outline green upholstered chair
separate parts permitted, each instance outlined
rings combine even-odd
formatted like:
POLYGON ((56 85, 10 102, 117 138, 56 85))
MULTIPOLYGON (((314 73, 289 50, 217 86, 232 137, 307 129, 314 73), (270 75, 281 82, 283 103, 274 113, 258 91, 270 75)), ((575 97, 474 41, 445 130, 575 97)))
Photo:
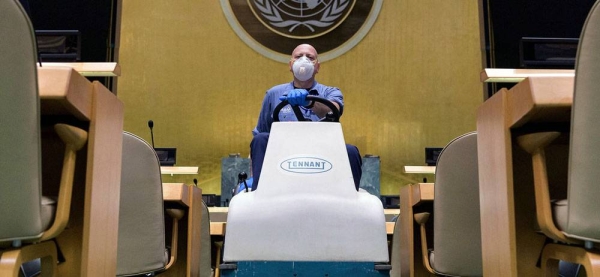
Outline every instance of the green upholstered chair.
POLYGON ((596 2, 589 13, 581 33, 576 60, 573 103, 572 109, 569 152, 567 198, 551 202, 546 165, 545 147, 552 143, 560 134, 556 132, 533 133, 519 137, 518 142, 524 150, 532 154, 537 220, 542 232, 557 243, 546 244, 542 254, 542 268, 546 276, 558 276, 558 260, 575 263, 583 265, 588 276, 600 276, 600 252, 597 245, 600 240, 600 218, 597 214, 600 210, 600 172, 599 168, 600 154, 600 76, 600 2, 596 2))
POLYGON ((445 146, 439 156, 436 167, 435 196, 433 204, 433 248, 428 250, 425 225, 430 215, 429 213, 421 213, 413 215, 420 226, 423 262, 425 267, 433 274, 447 276, 483 276, 482 261, 478 169, 477 146, 477 135, 475 131, 458 137, 445 146))
POLYGON ((69 216, 75 164, 76 151, 84 146, 87 140, 87 132, 65 124, 58 124, 53 127, 66 145, 64 157, 56 156, 56 164, 63 160, 63 168, 60 182, 60 186, 57 198, 43 197, 42 192, 41 140, 40 113, 36 64, 37 55, 34 33, 29 19, 17 0, 0 0, 0 177, 0 276, 18 276, 21 264, 30 260, 41 259, 42 267, 42 276, 54 276, 57 271, 57 247, 51 239, 60 234, 67 224, 69 216))

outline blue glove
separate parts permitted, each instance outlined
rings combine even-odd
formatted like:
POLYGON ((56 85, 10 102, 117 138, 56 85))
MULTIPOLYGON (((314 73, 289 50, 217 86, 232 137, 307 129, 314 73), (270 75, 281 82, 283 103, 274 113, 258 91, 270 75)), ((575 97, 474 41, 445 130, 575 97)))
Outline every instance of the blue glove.
POLYGON ((282 100, 287 100, 290 105, 295 105, 306 106, 310 104, 311 103, 307 100, 306 99, 307 94, 308 96, 308 91, 305 89, 293 89, 287 93, 287 96, 282 96, 278 99, 282 100))

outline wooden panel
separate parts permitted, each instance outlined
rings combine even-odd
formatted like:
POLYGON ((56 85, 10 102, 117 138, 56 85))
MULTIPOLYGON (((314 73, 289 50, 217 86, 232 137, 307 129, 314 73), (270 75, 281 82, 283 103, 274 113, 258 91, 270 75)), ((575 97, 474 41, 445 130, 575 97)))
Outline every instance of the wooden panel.
POLYGON ((116 259, 118 235, 118 219, 120 195, 123 118, 123 105, 111 92, 98 82, 94 80, 92 115, 89 132, 87 173, 85 199, 83 239, 85 243, 82 252, 82 276, 113 276, 116 271, 116 259))
POLYGON ((517 269, 516 258, 516 242, 510 238, 515 237, 513 192, 512 179, 512 170, 510 166, 512 159, 510 136, 510 131, 506 128, 509 115, 505 114, 504 109, 506 101, 507 90, 503 89, 485 102, 478 111, 478 124, 477 128, 478 136, 478 153, 481 213, 482 251, 484 276, 516 276, 517 269))

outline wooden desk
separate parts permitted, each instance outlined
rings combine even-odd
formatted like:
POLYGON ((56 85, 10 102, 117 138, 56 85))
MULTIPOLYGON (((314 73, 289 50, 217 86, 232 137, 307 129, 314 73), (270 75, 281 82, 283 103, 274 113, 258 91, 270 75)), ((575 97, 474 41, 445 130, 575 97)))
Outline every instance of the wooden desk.
POLYGON ((211 236, 224 236, 225 232, 225 230, 226 222, 211 222, 210 225, 210 232, 211 236))
POLYGON ((85 168, 84 175, 76 172, 69 225, 56 239, 66 261, 58 265, 58 276, 116 276, 116 264, 121 168, 121 157, 123 122, 123 103, 98 81, 91 82, 71 68, 66 67, 38 68, 38 75, 41 111, 44 119, 59 117, 81 123, 81 125, 88 126, 87 131, 89 136, 86 150, 81 150, 78 156, 78 172, 85 168))
POLYGON ((420 236, 419 232, 414 231, 419 228, 414 219, 414 213, 425 211, 432 211, 432 204, 434 197, 434 187, 433 183, 419 183, 417 184, 407 185, 401 188, 400 193, 400 199, 401 211, 400 216, 401 232, 400 236, 401 244, 400 252, 401 266, 401 276, 431 276, 423 266, 423 262, 421 257, 420 236))
POLYGON ((42 62, 42 67, 38 66, 38 70, 41 68, 67 67, 72 68, 80 74, 84 76, 95 77, 113 77, 120 76, 121 71, 120 67, 117 63, 111 62, 88 62, 84 63, 78 62, 56 63, 42 62))
MULTIPOLYGON (((225 228, 226 222, 218 222, 220 221, 215 222, 211 221, 210 230, 211 237, 212 236, 224 236, 225 232, 225 228)), ((228 208, 224 207, 210 207, 209 210, 212 214, 213 212, 226 213, 228 208)), ((386 231, 388 235, 392 235, 393 233, 394 226, 394 222, 386 222, 386 231)), ((391 214, 399 214, 399 209, 388 209, 384 212, 391 214)))
POLYGON ((517 69, 495 68, 485 68, 481 73, 480 78, 481 82, 488 82, 511 83, 518 83, 526 78, 533 77, 574 77, 574 70, 562 69, 517 69))
POLYGON ((169 276, 198 276, 200 271, 201 247, 201 234, 200 225, 202 214, 202 193, 200 188, 179 183, 163 183, 163 199, 166 205, 171 204, 176 204, 187 211, 183 219, 179 221, 178 255, 176 263, 168 270, 160 275, 169 276))
MULTIPOLYGON (((225 230, 226 222, 211 222, 210 225, 210 232, 211 236, 224 236, 225 232, 225 230)), ((392 235, 393 234, 394 224, 393 222, 386 222, 386 231, 388 235, 392 235)))
POLYGON ((481 105, 477 115, 478 150, 482 235, 482 247, 484 276, 541 276, 540 270, 535 266, 544 242, 544 237, 534 232, 532 227, 535 216, 532 179, 527 170, 531 171, 530 157, 523 155, 514 143, 513 136, 516 130, 522 131, 541 125, 552 126, 569 123, 573 91, 573 77, 531 77, 522 81, 509 90, 502 89, 481 105), (522 179, 528 174, 528 179, 522 179))
POLYGON ((436 166, 404 166, 405 173, 414 174, 435 174, 435 172, 436 166))
POLYGON ((165 174, 166 175, 170 174, 172 176, 175 174, 198 174, 198 167, 186 166, 188 167, 176 166, 162 166, 160 167, 161 171, 161 174, 165 174))

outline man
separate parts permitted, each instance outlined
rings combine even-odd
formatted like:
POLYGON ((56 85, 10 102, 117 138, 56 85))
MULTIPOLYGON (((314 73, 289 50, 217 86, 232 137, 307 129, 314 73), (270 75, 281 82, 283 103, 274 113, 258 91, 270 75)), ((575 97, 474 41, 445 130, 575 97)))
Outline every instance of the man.
MULTIPOLYGON (((327 99, 342 113, 344 105, 342 92, 337 88, 326 86, 315 81, 315 75, 319 72, 320 66, 316 49, 308 44, 301 44, 293 50, 289 64, 289 68, 293 75, 294 81, 275 86, 267 91, 263 101, 257 125, 253 131, 254 138, 250 144, 253 180, 252 191, 257 189, 270 131, 273 120, 272 115, 275 108, 281 101, 286 100, 292 105, 299 106, 305 118, 309 118, 313 121, 318 121, 326 115, 330 110, 327 106, 321 103, 307 101, 306 96, 310 94, 327 99)), ((356 188, 358 191, 362 170, 362 160, 357 147, 347 144, 348 156, 356 188)), ((280 121, 298 121, 291 109, 283 109, 279 116, 280 121)))

